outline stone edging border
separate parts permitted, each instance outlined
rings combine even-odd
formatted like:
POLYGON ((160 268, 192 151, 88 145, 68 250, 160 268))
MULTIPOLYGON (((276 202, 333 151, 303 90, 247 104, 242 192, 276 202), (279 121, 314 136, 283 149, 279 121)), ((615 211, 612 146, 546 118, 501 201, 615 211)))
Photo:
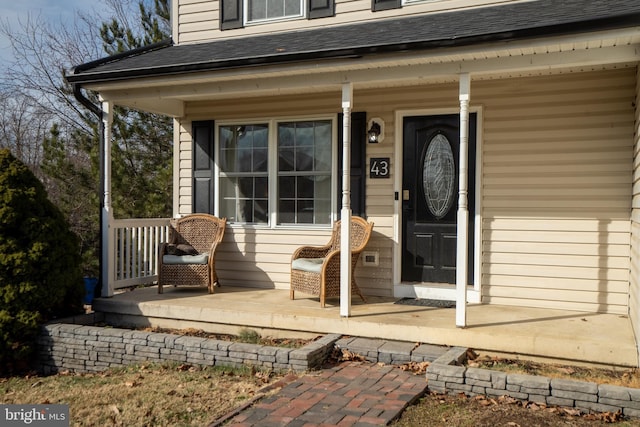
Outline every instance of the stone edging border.
POLYGON ((627 417, 640 417, 640 389, 565 379, 552 379, 547 377, 519 374, 511 374, 486 369, 461 366, 466 360, 467 347, 454 347, 432 363, 427 369, 428 386, 431 391, 440 392, 462 392, 468 395, 484 395, 494 397, 509 396, 522 401, 529 401, 548 405, 575 408, 584 413, 593 412, 620 412, 627 417))
POLYGON ((402 364, 412 361, 430 361, 426 374, 429 390, 436 392, 462 392, 468 395, 484 395, 492 397, 509 396, 519 400, 578 409, 583 412, 619 412, 628 417, 640 417, 640 389, 580 381, 510 373, 462 366, 465 362, 468 349, 464 347, 445 348, 424 344, 417 347, 411 343, 364 339, 329 334, 299 349, 283 348, 177 335, 93 326, 100 318, 94 314, 62 320, 71 323, 54 323, 43 326, 38 339, 38 372, 47 375, 66 370, 81 373, 98 372, 110 368, 146 361, 157 362, 172 361, 203 366, 253 366, 276 370, 302 372, 320 368, 336 347, 362 354, 367 361, 375 363, 402 364))
POLYGON ((229 366, 233 367, 252 366, 275 370, 301 372, 318 368, 327 359, 340 335, 330 334, 297 349, 276 347, 162 333, 148 332, 117 328, 93 326, 100 319, 90 316, 79 316, 72 319, 73 323, 53 323, 42 326, 37 342, 38 352, 37 371, 45 375, 53 374, 65 370, 81 373, 99 372, 110 368, 148 361, 153 362, 171 361, 204 366, 229 366))

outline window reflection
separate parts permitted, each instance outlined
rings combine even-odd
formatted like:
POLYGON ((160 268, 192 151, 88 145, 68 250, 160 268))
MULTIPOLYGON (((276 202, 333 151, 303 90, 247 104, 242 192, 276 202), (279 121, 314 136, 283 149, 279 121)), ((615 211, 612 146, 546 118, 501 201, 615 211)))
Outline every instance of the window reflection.
POLYGON ((219 158, 220 174, 219 182, 220 200, 220 215, 228 218, 229 222, 244 223, 267 223, 268 219, 268 124, 255 124, 251 125, 239 125, 223 126, 219 127, 220 154, 219 158))
POLYGON ((277 141, 272 141, 272 147, 277 148, 277 162, 271 172, 277 179, 277 203, 270 209, 269 203, 269 124, 222 125, 218 129, 219 153, 218 157, 219 173, 218 177, 219 215, 227 217, 231 223, 258 224, 267 224, 274 208, 278 224, 284 225, 305 224, 330 224, 332 200, 332 120, 309 121, 282 121, 276 124, 277 141))

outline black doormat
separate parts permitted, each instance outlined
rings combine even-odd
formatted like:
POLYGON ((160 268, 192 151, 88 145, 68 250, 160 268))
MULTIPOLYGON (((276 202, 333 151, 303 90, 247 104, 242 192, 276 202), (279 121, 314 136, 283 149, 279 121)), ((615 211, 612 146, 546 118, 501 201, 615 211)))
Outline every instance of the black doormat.
POLYGON ((440 308, 454 308, 456 305, 455 301, 447 300, 421 299, 417 298, 404 298, 397 300, 394 304, 417 306, 429 307, 440 308))

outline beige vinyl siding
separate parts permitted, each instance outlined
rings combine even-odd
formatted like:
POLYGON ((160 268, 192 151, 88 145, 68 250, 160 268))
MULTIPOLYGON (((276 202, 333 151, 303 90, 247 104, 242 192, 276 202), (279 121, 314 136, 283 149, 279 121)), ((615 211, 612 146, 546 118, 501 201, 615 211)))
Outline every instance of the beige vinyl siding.
POLYGON ((359 22, 377 19, 434 12, 434 13, 464 8, 492 5, 513 1, 515 0, 446 0, 418 2, 398 9, 376 12, 371 12, 371 0, 336 0, 336 15, 332 17, 309 20, 304 18, 299 19, 247 26, 243 29, 219 31, 219 0, 177 0, 178 4, 178 22, 176 26, 178 34, 174 34, 173 38, 178 44, 210 41, 222 38, 242 37, 250 35, 315 28, 359 22))
POLYGON ((290 262, 291 256, 295 249, 303 244, 314 245, 323 245, 328 242, 330 234, 329 230, 305 230, 255 229, 230 226, 218 251, 216 267, 221 283, 234 286, 288 289, 290 277, 290 262))
POLYGON ((482 244, 483 250, 482 288, 483 302, 491 303, 626 314, 628 303, 630 225, 629 220, 632 167, 634 117, 630 94, 634 94, 635 76, 632 70, 624 70, 472 83, 472 99, 484 105, 482 244))
POLYGON ((184 215, 192 212, 192 204, 193 166, 192 150, 193 146, 191 134, 191 121, 178 121, 179 125, 179 137, 178 141, 179 159, 178 194, 178 201, 179 205, 177 210, 179 215, 184 215))
MULTIPOLYGON (((482 109, 481 189, 482 193, 481 273, 483 302, 598 312, 627 313, 629 278, 631 193, 632 189, 635 71, 627 69, 471 82, 471 107, 482 109)), ((367 211, 369 220, 375 221, 374 233, 367 249, 379 253, 380 267, 357 267, 356 278, 366 295, 392 295, 393 285, 393 250, 394 223, 394 182, 400 171, 394 145, 402 142, 394 135, 396 111, 451 113, 458 110, 458 83, 444 84, 354 91, 354 111, 366 111, 368 118, 381 117, 385 122, 385 139, 381 144, 367 144, 367 157, 389 157, 391 161, 391 179, 367 179, 367 211)), ((297 230, 232 228, 222 247, 221 279, 240 284, 288 289, 289 256, 301 241, 297 230), (262 246, 246 245, 246 239, 256 239, 262 246)), ((338 114, 341 110, 340 92, 293 96, 190 103, 185 107, 188 120, 227 120, 338 114)), ((635 207, 635 242, 638 238, 638 155, 636 149, 635 207)), ((180 196, 181 211, 187 213, 191 208, 190 192, 180 196)), ((309 233, 317 243, 328 241, 329 230, 309 233)), ((184 120, 181 146, 187 147, 189 126, 184 120)), ((190 167, 190 159, 183 164, 190 167)))
MULTIPOLYGON (((271 229, 236 226, 230 225, 219 250, 217 269, 221 282, 241 286, 289 289, 290 277, 290 259, 293 252, 301 245, 324 245, 329 241, 331 229, 317 230, 282 228, 271 229)), ((190 122, 198 120, 231 120, 306 117, 336 115, 341 112, 341 93, 335 92, 309 96, 305 95, 268 98, 245 99, 238 102, 198 102, 188 104, 186 110, 189 121, 183 121, 181 140, 190 141, 190 122)), ((367 219, 374 222, 373 234, 366 251, 378 251, 379 263, 378 267, 364 267, 360 262, 354 273, 359 286, 366 295, 392 296, 393 256, 393 204, 393 178, 382 180, 367 180, 367 219)), ((385 120, 387 131, 384 144, 368 145, 367 157, 393 157, 393 113, 367 111, 369 117, 381 117, 385 120)), ((184 214, 191 212, 191 192, 179 199, 184 203, 179 210, 184 214)), ((366 111, 361 103, 354 106, 353 111, 366 111)), ((338 211, 341 206, 341 200, 337 200, 338 211)))
POLYGON ((635 130, 634 163, 633 184, 632 191, 633 197, 632 201, 631 246, 630 291, 629 312, 637 343, 640 338, 640 109, 638 106, 640 103, 640 68, 636 75, 635 130))

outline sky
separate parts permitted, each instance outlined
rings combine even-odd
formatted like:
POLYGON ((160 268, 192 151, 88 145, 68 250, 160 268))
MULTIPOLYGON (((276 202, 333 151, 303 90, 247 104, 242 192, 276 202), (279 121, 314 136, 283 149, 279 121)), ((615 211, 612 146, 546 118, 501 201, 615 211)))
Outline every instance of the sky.
MULTIPOLYGON (((24 22, 30 14, 34 17, 40 16, 44 20, 53 24, 68 22, 72 22, 77 11, 90 12, 100 5, 103 2, 92 0, 0 0, 0 19, 4 22, 8 22, 11 28, 20 28, 20 21, 24 22)), ((10 45, 7 39, 0 33, 0 62, 4 62, 12 58, 10 45)))

